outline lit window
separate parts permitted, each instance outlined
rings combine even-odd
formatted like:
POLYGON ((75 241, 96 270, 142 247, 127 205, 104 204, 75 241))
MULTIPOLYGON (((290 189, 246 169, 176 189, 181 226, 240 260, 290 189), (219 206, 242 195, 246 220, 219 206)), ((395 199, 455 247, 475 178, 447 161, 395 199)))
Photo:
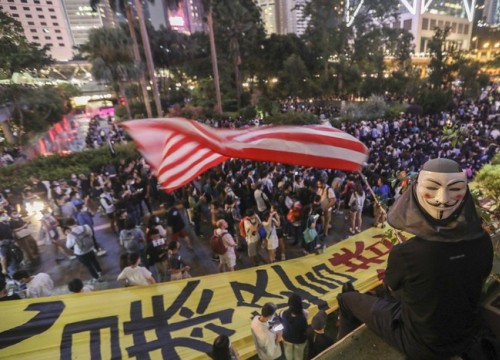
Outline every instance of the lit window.
POLYGON ((428 30, 429 20, 428 18, 423 18, 422 21, 422 30, 428 30))
POLYGON ((412 19, 408 19, 403 21, 403 28, 406 30, 411 30, 412 24, 412 19))

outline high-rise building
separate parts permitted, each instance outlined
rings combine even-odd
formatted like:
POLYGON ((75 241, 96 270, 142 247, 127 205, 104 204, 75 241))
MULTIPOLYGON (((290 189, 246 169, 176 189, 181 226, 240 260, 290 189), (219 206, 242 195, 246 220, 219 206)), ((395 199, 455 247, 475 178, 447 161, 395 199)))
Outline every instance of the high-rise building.
POLYGON ((434 34, 436 28, 450 29, 445 47, 452 46, 456 49, 469 50, 471 46, 471 37, 475 6, 475 0, 450 0, 444 1, 422 0, 413 0, 413 2, 406 0, 400 0, 400 5, 401 15, 400 20, 393 24, 396 27, 401 27, 411 32, 414 37, 415 50, 416 54, 429 52, 428 45, 434 34))
MULTIPOLYGON (((278 4, 279 0, 257 0, 256 4, 260 8, 261 12, 261 16, 267 36, 274 33, 279 33, 280 27, 278 23, 280 19, 279 15, 280 13, 278 4)), ((283 19, 281 19, 281 23, 283 24, 283 19)))
POLYGON ((79 46, 85 43, 88 39, 89 32, 93 29, 99 28, 112 23, 112 19, 107 18, 102 7, 95 12, 93 12, 87 1, 77 0, 63 0, 73 40, 74 46, 79 46))
POLYGON ((267 35, 270 35, 274 33, 283 34, 293 33, 299 36, 303 34, 307 26, 307 19, 303 19, 303 9, 308 0, 256 0, 256 4, 261 10, 261 15, 267 35))
POLYGON ((73 56, 73 40, 65 10, 62 0, 3 0, 0 6, 0 10, 7 14, 21 23, 24 30, 24 34, 28 41, 42 46, 46 45, 50 45, 50 54, 55 60, 64 61, 70 60, 73 56))
POLYGON ((149 18, 154 28, 158 30, 162 27, 167 27, 169 23, 171 28, 179 32, 192 33, 204 31, 204 11, 201 0, 182 0, 177 9, 168 9, 163 1, 155 1, 154 4, 147 2, 147 5, 149 9, 149 18))
POLYGON ((500 25, 500 0, 484 0, 483 17, 484 22, 492 26, 495 26, 500 25))
POLYGON ((73 58, 74 46, 78 46, 85 42, 91 29, 101 27, 106 24, 112 22, 109 16, 105 17, 104 6, 106 5, 101 5, 96 13, 92 13, 88 1, 74 0, 2 0, 0 10, 17 20, 22 24, 24 30, 24 34, 28 41, 42 46, 47 45, 51 46, 49 54, 57 61, 68 61, 73 58))

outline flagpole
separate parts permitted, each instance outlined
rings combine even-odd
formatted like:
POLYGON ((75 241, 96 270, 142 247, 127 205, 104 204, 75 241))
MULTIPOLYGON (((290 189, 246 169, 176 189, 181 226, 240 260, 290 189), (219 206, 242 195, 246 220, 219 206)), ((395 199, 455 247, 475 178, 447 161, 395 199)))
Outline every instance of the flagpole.
MULTIPOLYGON (((380 209, 380 210, 385 216, 387 219, 387 213, 385 209, 383 208, 376 195, 366 178, 362 173, 361 171, 357 171, 366 186, 372 195, 373 198, 375 202, 380 209)), ((394 229, 394 233, 399 243, 403 243, 403 239, 401 238, 398 230, 394 229)))

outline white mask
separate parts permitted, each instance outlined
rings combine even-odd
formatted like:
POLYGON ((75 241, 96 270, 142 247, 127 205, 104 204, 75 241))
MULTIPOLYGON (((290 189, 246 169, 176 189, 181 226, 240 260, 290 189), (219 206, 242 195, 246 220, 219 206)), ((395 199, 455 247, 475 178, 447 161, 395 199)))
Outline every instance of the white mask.
POLYGON ((439 220, 447 219, 458 209, 466 195, 467 191, 467 180, 465 172, 451 173, 444 173, 422 170, 419 174, 418 181, 416 185, 416 191, 417 199, 421 207, 432 217, 439 220))

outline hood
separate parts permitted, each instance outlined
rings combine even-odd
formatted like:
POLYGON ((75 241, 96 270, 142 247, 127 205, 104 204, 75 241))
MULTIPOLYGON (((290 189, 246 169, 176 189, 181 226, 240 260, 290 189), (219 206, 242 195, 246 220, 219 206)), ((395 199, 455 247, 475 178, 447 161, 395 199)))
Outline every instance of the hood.
POLYGON ((73 227, 71 231, 75 234, 77 235, 81 234, 85 232, 84 226, 80 225, 76 225, 78 226, 73 227))
POLYGON ((484 231, 481 225, 481 221, 476 211, 472 196, 468 189, 463 204, 449 218, 442 220, 435 219, 428 215, 423 211, 418 203, 414 194, 415 184, 412 184, 408 189, 395 203, 390 209, 388 213, 388 223, 393 227, 399 230, 405 231, 425 240, 441 242, 457 242, 476 239, 484 235, 484 231))

